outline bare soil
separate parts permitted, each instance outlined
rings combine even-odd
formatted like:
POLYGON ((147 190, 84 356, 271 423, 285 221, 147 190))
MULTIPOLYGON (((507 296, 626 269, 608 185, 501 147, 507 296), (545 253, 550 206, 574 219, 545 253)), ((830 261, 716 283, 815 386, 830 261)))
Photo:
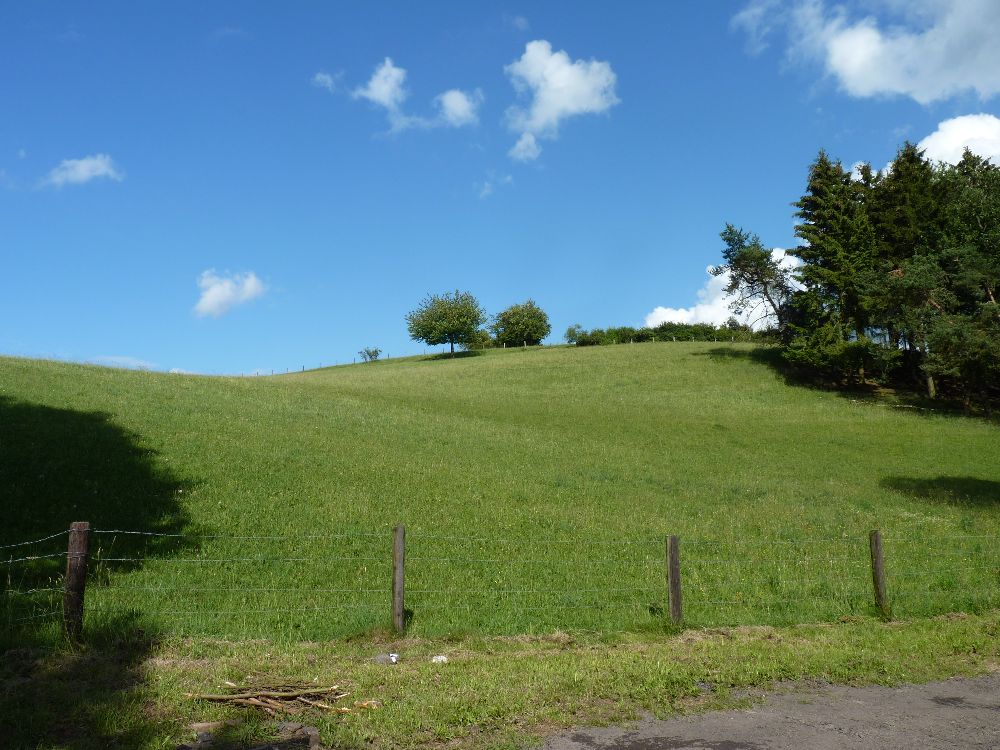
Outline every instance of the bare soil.
POLYGON ((994 749, 1000 747, 1000 671, 983 677, 968 679, 959 678, 920 685, 908 685, 895 688, 826 686, 814 683, 790 685, 767 696, 762 704, 751 709, 722 711, 668 720, 645 719, 628 728, 605 728, 581 730, 550 737, 543 750, 825 750, 910 750, 914 748, 951 750, 994 749))

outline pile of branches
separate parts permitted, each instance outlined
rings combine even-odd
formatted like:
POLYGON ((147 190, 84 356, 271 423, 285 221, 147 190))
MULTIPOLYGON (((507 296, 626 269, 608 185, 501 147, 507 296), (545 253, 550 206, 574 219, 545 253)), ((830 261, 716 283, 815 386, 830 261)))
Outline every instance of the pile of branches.
POLYGON ((240 687, 227 681, 227 684, 233 691, 226 694, 205 694, 187 693, 186 697, 194 699, 257 708, 272 716, 279 714, 299 714, 305 711, 315 710, 345 714, 353 712, 357 709, 369 709, 378 707, 378 701, 355 701, 352 707, 332 705, 336 701, 348 697, 349 693, 341 691, 340 686, 320 687, 314 685, 298 684, 283 685, 261 688, 240 687))

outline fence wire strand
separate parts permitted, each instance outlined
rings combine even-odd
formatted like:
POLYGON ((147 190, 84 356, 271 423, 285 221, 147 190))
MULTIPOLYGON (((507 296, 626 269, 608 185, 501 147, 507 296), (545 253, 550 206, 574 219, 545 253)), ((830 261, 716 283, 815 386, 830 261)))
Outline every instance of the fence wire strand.
MULTIPOLYGON (((95 581, 91 611, 120 611, 127 608, 165 617, 197 616, 208 618, 355 611, 381 618, 384 606, 374 599, 392 594, 381 575, 389 565, 390 528, 379 531, 345 531, 328 534, 263 534, 259 536, 154 532, 120 529, 94 529, 94 535, 244 542, 303 542, 302 546, 259 547, 259 551, 274 550, 279 556, 236 556, 221 555, 173 557, 169 554, 130 555, 126 540, 120 556, 104 556, 100 550, 89 556, 95 581), (301 564, 311 578, 313 568, 329 563, 355 563, 365 566, 352 572, 346 565, 322 573, 329 586, 282 586, 282 563, 301 564), (191 564, 190 585, 144 585, 144 564, 152 570, 173 564, 191 564), (135 563, 135 568, 115 568, 113 563, 135 563), (239 565, 263 566, 248 574, 239 565), (205 600, 213 601, 202 609, 188 608, 205 600), (189 607, 174 609, 162 606, 167 602, 189 607), (384 540, 383 550, 370 540, 384 540), (317 606, 295 606, 311 600, 317 606), (270 601, 287 606, 264 607, 270 601), (239 607, 241 597, 251 608, 239 607)), ((424 533, 411 530, 407 532, 407 604, 450 620, 447 613, 474 611, 473 621, 499 622, 507 611, 531 614, 580 610, 630 613, 537 618, 541 621, 601 627, 629 626, 638 610, 665 617, 668 601, 664 536, 613 538, 546 537, 496 538, 424 533)), ((861 534, 777 539, 680 539, 686 619, 699 625, 830 620, 849 614, 873 612, 868 537, 861 534)), ((988 534, 917 537, 884 535, 889 596, 899 612, 935 613, 957 606, 974 608, 1000 600, 1000 536, 988 534)), ((64 591, 47 587, 27 567, 18 588, 0 589, 10 608, 38 608, 52 601, 30 598, 64 591)), ((53 558, 80 557, 63 551, 0 560, 9 567, 53 558)), ((0 546, 1 550, 19 550, 63 537, 67 530, 34 540, 0 546)), ((24 622, 62 614, 55 610, 7 621, 24 622)), ((231 551, 254 548, 233 544, 231 551)))
POLYGON ((11 549, 11 548, 27 546, 38 544, 43 542, 58 538, 69 533, 68 530, 65 530, 36 540, 3 545, 0 545, 0 549, 11 549))

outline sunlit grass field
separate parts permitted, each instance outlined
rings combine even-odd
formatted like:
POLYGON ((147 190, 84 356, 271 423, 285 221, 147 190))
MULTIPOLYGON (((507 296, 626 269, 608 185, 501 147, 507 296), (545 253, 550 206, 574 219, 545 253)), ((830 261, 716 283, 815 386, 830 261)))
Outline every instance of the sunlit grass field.
MULTIPOLYGON (((665 535, 680 535, 686 624, 694 626, 820 622, 873 613, 868 530, 883 530, 893 614, 905 617, 988 609, 1000 604, 1000 436, 997 424, 791 384, 753 346, 672 342, 585 348, 558 347, 500 351, 452 359, 412 358, 263 378, 216 378, 128 371, 20 359, 0 358, 0 493, 5 499, 0 545, 36 539, 86 519, 92 526, 88 624, 134 611, 167 633, 304 640, 370 632, 390 625, 391 528, 403 523, 407 534, 407 606, 413 635, 535 633, 563 629, 642 632, 666 627, 665 535)), ((41 625, 60 607, 58 589, 62 557, 5 563, 5 618, 41 625)), ((65 550, 65 535, 36 545, 0 549, 6 561, 65 550)))

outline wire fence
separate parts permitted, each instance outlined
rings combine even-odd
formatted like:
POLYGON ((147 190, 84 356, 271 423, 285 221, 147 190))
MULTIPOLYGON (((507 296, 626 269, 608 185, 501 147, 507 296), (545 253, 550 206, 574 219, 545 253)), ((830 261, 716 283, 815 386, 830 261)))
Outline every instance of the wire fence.
MULTIPOLYGON (((393 579, 392 530, 344 530, 333 534, 206 535, 113 529, 90 529, 86 557, 86 615, 88 623, 126 613, 141 614, 169 633, 229 637, 331 637, 389 627, 393 622, 393 579)), ((405 626, 427 635, 463 631, 513 634, 568 629, 628 631, 663 628, 670 620, 665 536, 614 538, 504 534, 497 538, 409 531, 405 543, 405 626)), ((824 622, 880 614, 873 595, 872 556, 866 533, 784 538, 680 538, 683 624, 696 627, 824 622)), ((930 616, 954 611, 979 612, 1000 607, 1000 537, 991 535, 912 536, 885 534, 885 561, 888 603, 894 617, 930 616)), ((82 556, 70 551, 65 532, 0 546, 0 621, 13 629, 61 622, 68 593, 65 569, 82 556)))

